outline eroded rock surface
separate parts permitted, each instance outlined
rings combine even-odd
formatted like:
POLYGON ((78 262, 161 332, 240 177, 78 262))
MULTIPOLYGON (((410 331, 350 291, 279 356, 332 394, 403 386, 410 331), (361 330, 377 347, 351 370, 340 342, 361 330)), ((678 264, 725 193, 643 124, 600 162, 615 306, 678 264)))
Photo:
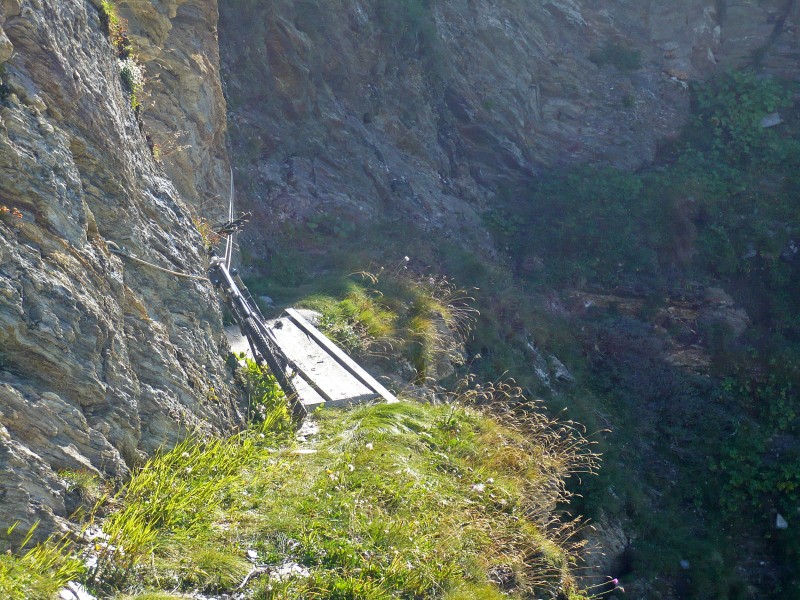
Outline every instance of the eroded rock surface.
POLYGON ((264 224, 297 225, 334 216, 350 222, 369 222, 379 218, 405 219, 475 247, 483 242, 476 214, 490 204, 498 189, 535 176, 549 167, 589 162, 633 168, 652 162, 661 140, 678 135, 687 117, 690 98, 688 82, 733 67, 756 65, 764 72, 797 76, 799 3, 792 1, 618 0, 600 3, 589 0, 444 0, 436 2, 365 0, 247 2, 236 0, 221 5, 222 51, 237 169, 244 191, 264 224))
POLYGON ((207 218, 226 213, 230 174, 225 140, 227 131, 225 104, 219 70, 219 48, 217 36, 218 11, 216 1, 196 0, 151 0, 143 2, 119 2, 118 9, 120 16, 127 19, 129 32, 139 60, 143 63, 147 80, 143 96, 145 130, 150 144, 156 148, 155 153, 163 162, 165 171, 182 197, 196 206, 200 216, 207 218))
MULTIPOLYGON (((121 82, 115 53, 100 22, 97 4, 82 0, 3 0, 0 4, 0 55, 3 89, 0 105, 0 204, 19 212, 0 215, 0 528, 20 520, 17 531, 24 533, 35 520, 42 519, 41 535, 65 526, 64 483, 58 473, 66 468, 121 476, 160 446, 174 442, 189 430, 229 429, 239 422, 239 410, 227 382, 231 379, 224 365, 224 335, 214 289, 204 279, 179 278, 112 254, 112 241, 146 260, 172 270, 203 277, 207 260, 181 194, 153 157, 121 82)), ((180 184, 189 197, 211 193, 224 163, 224 146, 207 131, 214 128, 216 104, 199 99, 205 88, 161 77, 163 95, 172 95, 163 122, 189 115, 190 141, 203 147, 201 152, 186 151, 185 177, 180 184)), ((215 13, 208 2, 185 2, 171 8, 154 8, 162 20, 137 26, 142 35, 188 27, 189 14, 200 32, 195 36, 152 36, 161 53, 187 57, 214 37, 215 13)), ((157 107, 151 107, 149 122, 160 119, 157 107)))

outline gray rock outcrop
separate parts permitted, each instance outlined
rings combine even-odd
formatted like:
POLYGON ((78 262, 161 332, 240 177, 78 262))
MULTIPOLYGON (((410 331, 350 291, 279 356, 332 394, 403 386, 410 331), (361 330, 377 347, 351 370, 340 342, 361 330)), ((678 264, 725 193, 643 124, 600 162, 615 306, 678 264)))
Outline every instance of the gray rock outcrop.
POLYGON ((204 217, 226 215, 230 176, 226 144, 226 112, 219 69, 219 47, 217 37, 218 10, 216 1, 192 0, 150 0, 142 2, 118 2, 119 17, 127 19, 130 37, 135 47, 138 60, 143 63, 147 79, 143 99, 143 119, 149 143, 156 147, 156 154, 163 163, 164 169, 183 199, 197 206, 204 217))
MULTIPOLYGON (((223 359, 226 346, 215 292, 207 281, 175 277, 111 253, 111 241, 148 261, 176 271, 204 276, 206 261, 202 245, 182 195, 162 168, 155 162, 121 81, 116 54, 101 24, 97 3, 80 0, 1 0, 0 11, 0 65, 4 93, 0 105, 0 204, 9 210, 0 216, 0 528, 20 521, 16 531, 23 533, 39 518, 41 535, 66 527, 65 490, 59 471, 80 470, 120 477, 163 444, 171 444, 190 430, 225 430, 239 423, 239 409, 223 359)), ((176 180, 189 200, 215 193, 219 173, 225 173, 224 145, 211 132, 224 118, 217 79, 209 86, 161 76, 157 105, 146 108, 146 122, 184 122, 196 151, 189 148, 170 170, 184 169, 185 177, 176 180)), ((186 55, 213 72, 216 11, 214 2, 153 3, 152 23, 130 21, 141 47, 145 33, 181 30, 182 35, 153 35, 151 54, 170 54, 177 63, 186 55), (188 35, 189 21, 201 33, 188 35)), ((191 68, 202 79, 201 67, 191 68)))
POLYGON ((222 56, 238 175, 259 221, 276 229, 326 219, 368 224, 383 218, 409 221, 442 237, 463 240, 465 246, 481 248, 481 224, 476 215, 490 206, 498 189, 529 179, 547 168, 588 162, 635 168, 653 161, 660 141, 677 136, 687 119, 690 97, 688 82, 734 67, 757 64, 763 72, 796 77, 800 4, 783 0, 702 2, 697 0, 617 0, 600 3, 588 0, 448 0, 436 1, 340 0, 325 3, 289 0, 261 3, 233 0, 220 6, 222 56))

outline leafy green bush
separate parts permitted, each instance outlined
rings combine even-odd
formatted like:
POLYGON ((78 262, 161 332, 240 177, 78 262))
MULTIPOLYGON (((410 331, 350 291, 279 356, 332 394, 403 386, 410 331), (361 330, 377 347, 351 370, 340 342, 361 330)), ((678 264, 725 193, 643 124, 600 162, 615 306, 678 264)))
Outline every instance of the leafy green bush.
POLYGON ((761 120, 768 115, 792 105, 791 91, 774 78, 760 78, 748 71, 733 71, 712 79, 701 85, 693 86, 696 115, 693 141, 702 149, 711 151, 730 163, 777 161, 781 159, 777 133, 773 129, 761 127, 761 120))
POLYGON ((743 510, 763 511, 776 507, 786 514, 800 501, 800 452, 790 444, 783 446, 775 441, 800 431, 800 410, 796 405, 798 381, 794 381, 800 374, 773 369, 766 375, 740 367, 736 375, 726 379, 723 386, 728 403, 748 415, 718 460, 712 460, 712 468, 722 474, 724 482, 720 503, 732 518, 739 516, 743 510))
POLYGON ((245 381, 245 387, 248 399, 248 419, 256 428, 277 433, 288 433, 293 427, 290 408, 286 397, 274 376, 264 367, 259 366, 256 362, 245 357, 243 370, 245 381))

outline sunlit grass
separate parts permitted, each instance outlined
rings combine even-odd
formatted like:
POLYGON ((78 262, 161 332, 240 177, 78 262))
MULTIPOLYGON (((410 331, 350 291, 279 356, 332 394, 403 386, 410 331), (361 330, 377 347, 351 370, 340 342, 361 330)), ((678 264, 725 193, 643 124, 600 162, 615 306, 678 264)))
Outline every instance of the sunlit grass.
POLYGON ((124 586, 149 560, 152 567, 157 557, 172 572, 176 571, 174 557, 179 556, 177 572, 186 585, 209 589, 229 586, 243 563, 239 558, 222 550, 216 537, 212 535, 214 525, 229 504, 231 496, 241 492, 246 483, 246 472, 262 460, 269 449, 288 442, 290 417, 286 399, 276 388, 274 380, 249 360, 244 371, 251 397, 251 409, 257 405, 258 421, 247 430, 227 438, 190 436, 169 451, 157 454, 135 473, 113 500, 113 504, 120 507, 102 521, 102 529, 107 539, 97 547, 97 559, 88 579, 96 585, 124 586), (219 563, 210 568, 215 556, 219 563))
POLYGON ((245 509, 259 516, 258 534, 252 543, 273 563, 292 561, 309 567, 310 576, 282 582, 262 582, 258 598, 349 597, 378 598, 401 597, 466 597, 499 597, 500 588, 489 579, 493 570, 510 570, 513 583, 506 591, 511 597, 528 597, 533 593, 569 588, 574 557, 559 535, 567 535, 552 519, 553 504, 562 492, 547 483, 579 465, 555 457, 565 446, 554 438, 531 443, 526 435, 478 412, 459 407, 406 404, 360 408, 345 414, 322 414, 322 431, 314 454, 279 459, 267 477, 255 479, 245 509), (517 448, 515 461, 495 460, 495 448, 517 448), (268 500, 280 496, 281 503, 268 500))
POLYGON ((191 437, 170 450, 158 454, 140 468, 107 505, 108 516, 97 520, 104 534, 87 547, 49 543, 20 557, 0 556, 0 589, 9 599, 49 597, 71 579, 79 579, 103 597, 162 599, 177 593, 228 594, 241 589, 261 599, 342 598, 528 598, 574 591, 575 548, 569 540, 575 524, 558 522, 555 506, 569 497, 563 482, 573 473, 593 470, 595 457, 573 425, 551 421, 534 410, 518 411, 522 399, 516 387, 504 385, 467 388, 441 396, 442 405, 404 402, 317 413, 319 431, 299 449, 279 424, 256 426, 226 439, 191 437), (96 563, 84 577, 80 561, 64 557, 80 553, 96 563), (495 417, 473 407, 493 400, 495 417))
MULTIPOLYGON (((28 532, 18 545, 19 553, 14 555, 11 548, 5 549, 6 543, 0 546, 4 551, 0 556, 0 598, 11 600, 49 600, 70 581, 81 577, 85 571, 83 562, 70 556, 71 545, 67 537, 51 537, 45 542, 26 549, 38 525, 38 522, 28 532)), ((4 532, 9 537, 14 531, 17 525, 13 525, 4 532)))
POLYGON ((471 299, 464 290, 445 277, 417 273, 407 268, 407 260, 387 268, 383 267, 353 274, 329 294, 319 293, 303 300, 302 306, 319 311, 322 315, 320 326, 323 332, 349 351, 364 355, 368 354, 389 355, 406 359, 415 370, 417 383, 424 383, 439 361, 457 364, 462 360, 460 350, 475 320, 476 311, 468 306, 471 299))

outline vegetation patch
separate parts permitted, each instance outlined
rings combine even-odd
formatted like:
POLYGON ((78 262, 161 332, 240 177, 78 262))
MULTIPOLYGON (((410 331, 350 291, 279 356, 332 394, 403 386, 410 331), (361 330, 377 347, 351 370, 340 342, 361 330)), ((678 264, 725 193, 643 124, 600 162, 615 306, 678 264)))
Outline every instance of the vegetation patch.
POLYGON ((692 86, 696 113, 694 131, 690 133, 692 144, 699 150, 720 158, 724 162, 734 166, 752 162, 763 164, 770 163, 774 166, 779 165, 787 153, 793 151, 781 137, 779 131, 763 126, 763 120, 778 111, 788 109, 792 104, 792 89, 774 78, 759 78, 749 71, 733 71, 719 76, 702 85, 692 86))
MULTIPOLYGON (((619 301, 639 299, 641 308, 623 313, 618 306, 574 305, 568 316, 547 316, 537 330, 530 319, 517 319, 513 329, 531 331, 538 344, 562 358, 577 378, 574 385, 552 401, 570 405, 591 430, 613 424, 614 431, 602 437, 606 468, 585 492, 582 510, 593 516, 602 512, 619 515, 643 535, 626 552, 635 578, 657 573, 682 581, 688 598, 740 598, 747 586, 737 568, 743 558, 729 540, 756 533, 775 556, 776 578, 764 585, 777 597, 796 596, 800 587, 795 568, 800 552, 796 539, 774 529, 775 514, 793 513, 799 497, 797 442, 800 423, 793 401, 800 385, 800 316, 796 300, 800 295, 800 260, 796 259, 800 227, 795 203, 800 185, 800 112, 792 102, 797 84, 743 72, 732 72, 693 86, 695 116, 682 139, 662 152, 660 164, 635 174, 607 168, 582 168, 542 177, 525 190, 507 190, 505 204, 484 217, 501 247, 509 247, 508 261, 525 293, 503 294, 486 313, 514 316, 539 293, 550 304, 554 289, 563 291, 559 301, 568 307, 574 290, 616 295, 619 301), (685 327, 662 315, 667 304, 704 305, 703 288, 723 288, 751 320, 740 336, 719 316, 685 327), (709 372, 701 374, 668 363, 667 356, 674 343, 706 348, 710 355, 709 372), (662 477, 664 461, 680 466, 672 477, 662 477), (684 558, 693 565, 689 574, 675 567, 684 558), (663 517, 653 524, 654 505, 663 517)), ((491 338, 491 328, 479 328, 476 342, 503 356, 491 366, 519 369, 530 357, 519 337, 510 344, 491 338)))
POLYGON ((575 585, 569 572, 574 560, 559 540, 564 529, 549 530, 544 520, 534 519, 561 494, 543 493, 542 483, 553 475, 590 467, 584 460, 562 462, 565 439, 529 434, 473 410, 453 405, 437 407, 405 403, 364 408, 342 414, 324 413, 321 418, 322 432, 314 454, 306 456, 299 480, 284 465, 282 478, 256 483, 258 493, 251 495, 253 505, 279 490, 286 499, 284 505, 272 505, 255 548, 274 563, 296 562, 308 568, 308 575, 283 582, 262 582, 266 598, 350 597, 369 598, 416 597, 498 597, 501 589, 510 597, 531 597, 535 593, 553 593, 575 585))
MULTIPOLYGON (((207 252, 210 252, 220 244, 223 238, 214 231, 213 224, 206 218, 195 215, 192 217, 192 221, 200 236, 203 247, 207 252)), ((155 147, 154 147, 154 158, 159 161, 160 155, 156 158, 155 147)))
POLYGON ((350 351, 362 354, 392 355, 406 359, 415 371, 417 382, 423 383, 441 361, 463 365, 464 359, 460 350, 475 320, 476 311, 470 307, 471 297, 446 277, 415 273, 408 268, 408 259, 404 260, 390 268, 381 268, 373 272, 363 271, 346 280, 330 295, 315 295, 303 301, 302 305, 322 312, 321 328, 324 332, 350 351))
POLYGON ((115 51, 118 61, 118 67, 121 80, 130 98, 131 107, 138 116, 141 109, 141 99, 145 81, 144 68, 135 53, 133 45, 129 37, 127 21, 119 16, 116 6, 109 0, 102 0, 99 11, 101 24, 104 28, 115 51))
POLYGON ((505 207, 486 214, 487 224, 508 249, 518 274, 528 280, 546 285, 613 288, 641 291, 669 288, 679 276, 749 277, 759 270, 773 281, 769 285, 782 297, 780 280, 788 283, 791 264, 777 259, 800 231, 793 200, 798 187, 797 171, 800 166, 800 146, 795 111, 787 109, 793 86, 769 79, 760 80, 747 73, 725 75, 695 89, 698 113, 683 142, 676 148, 669 164, 635 174, 614 169, 586 167, 541 178, 526 191, 510 193, 505 207), (760 121, 782 106, 786 123, 774 129, 761 127, 760 121))
POLYGON ((577 561, 571 535, 576 523, 557 524, 555 506, 569 498, 565 483, 571 476, 594 471, 596 457, 575 426, 547 419, 510 384, 474 388, 442 397, 441 406, 406 402, 321 412, 314 417, 320 430, 300 448, 287 434, 285 399, 273 393, 272 381, 251 365, 247 366, 253 392, 266 391, 266 416, 243 433, 226 439, 191 437, 140 468, 105 507, 111 512, 87 531, 94 540, 89 547, 49 542, 21 556, 0 556, 0 588, 8 598, 48 598, 69 580, 81 580, 93 593, 124 598, 168 598, 177 593, 229 594, 240 590, 259 598, 529 598, 562 594, 581 599, 573 574, 577 561), (493 416, 475 406, 493 402, 493 416), (64 557, 81 554, 81 561, 64 557))
MULTIPOLYGON (((9 600, 50 600, 70 581, 82 577, 85 571, 82 561, 70 556, 72 548, 67 538, 51 538, 45 543, 26 549, 39 523, 29 530, 18 547, 12 548, 0 537, 0 596, 9 600)), ((13 525, 5 531, 6 537, 11 536, 18 525, 13 525)))

